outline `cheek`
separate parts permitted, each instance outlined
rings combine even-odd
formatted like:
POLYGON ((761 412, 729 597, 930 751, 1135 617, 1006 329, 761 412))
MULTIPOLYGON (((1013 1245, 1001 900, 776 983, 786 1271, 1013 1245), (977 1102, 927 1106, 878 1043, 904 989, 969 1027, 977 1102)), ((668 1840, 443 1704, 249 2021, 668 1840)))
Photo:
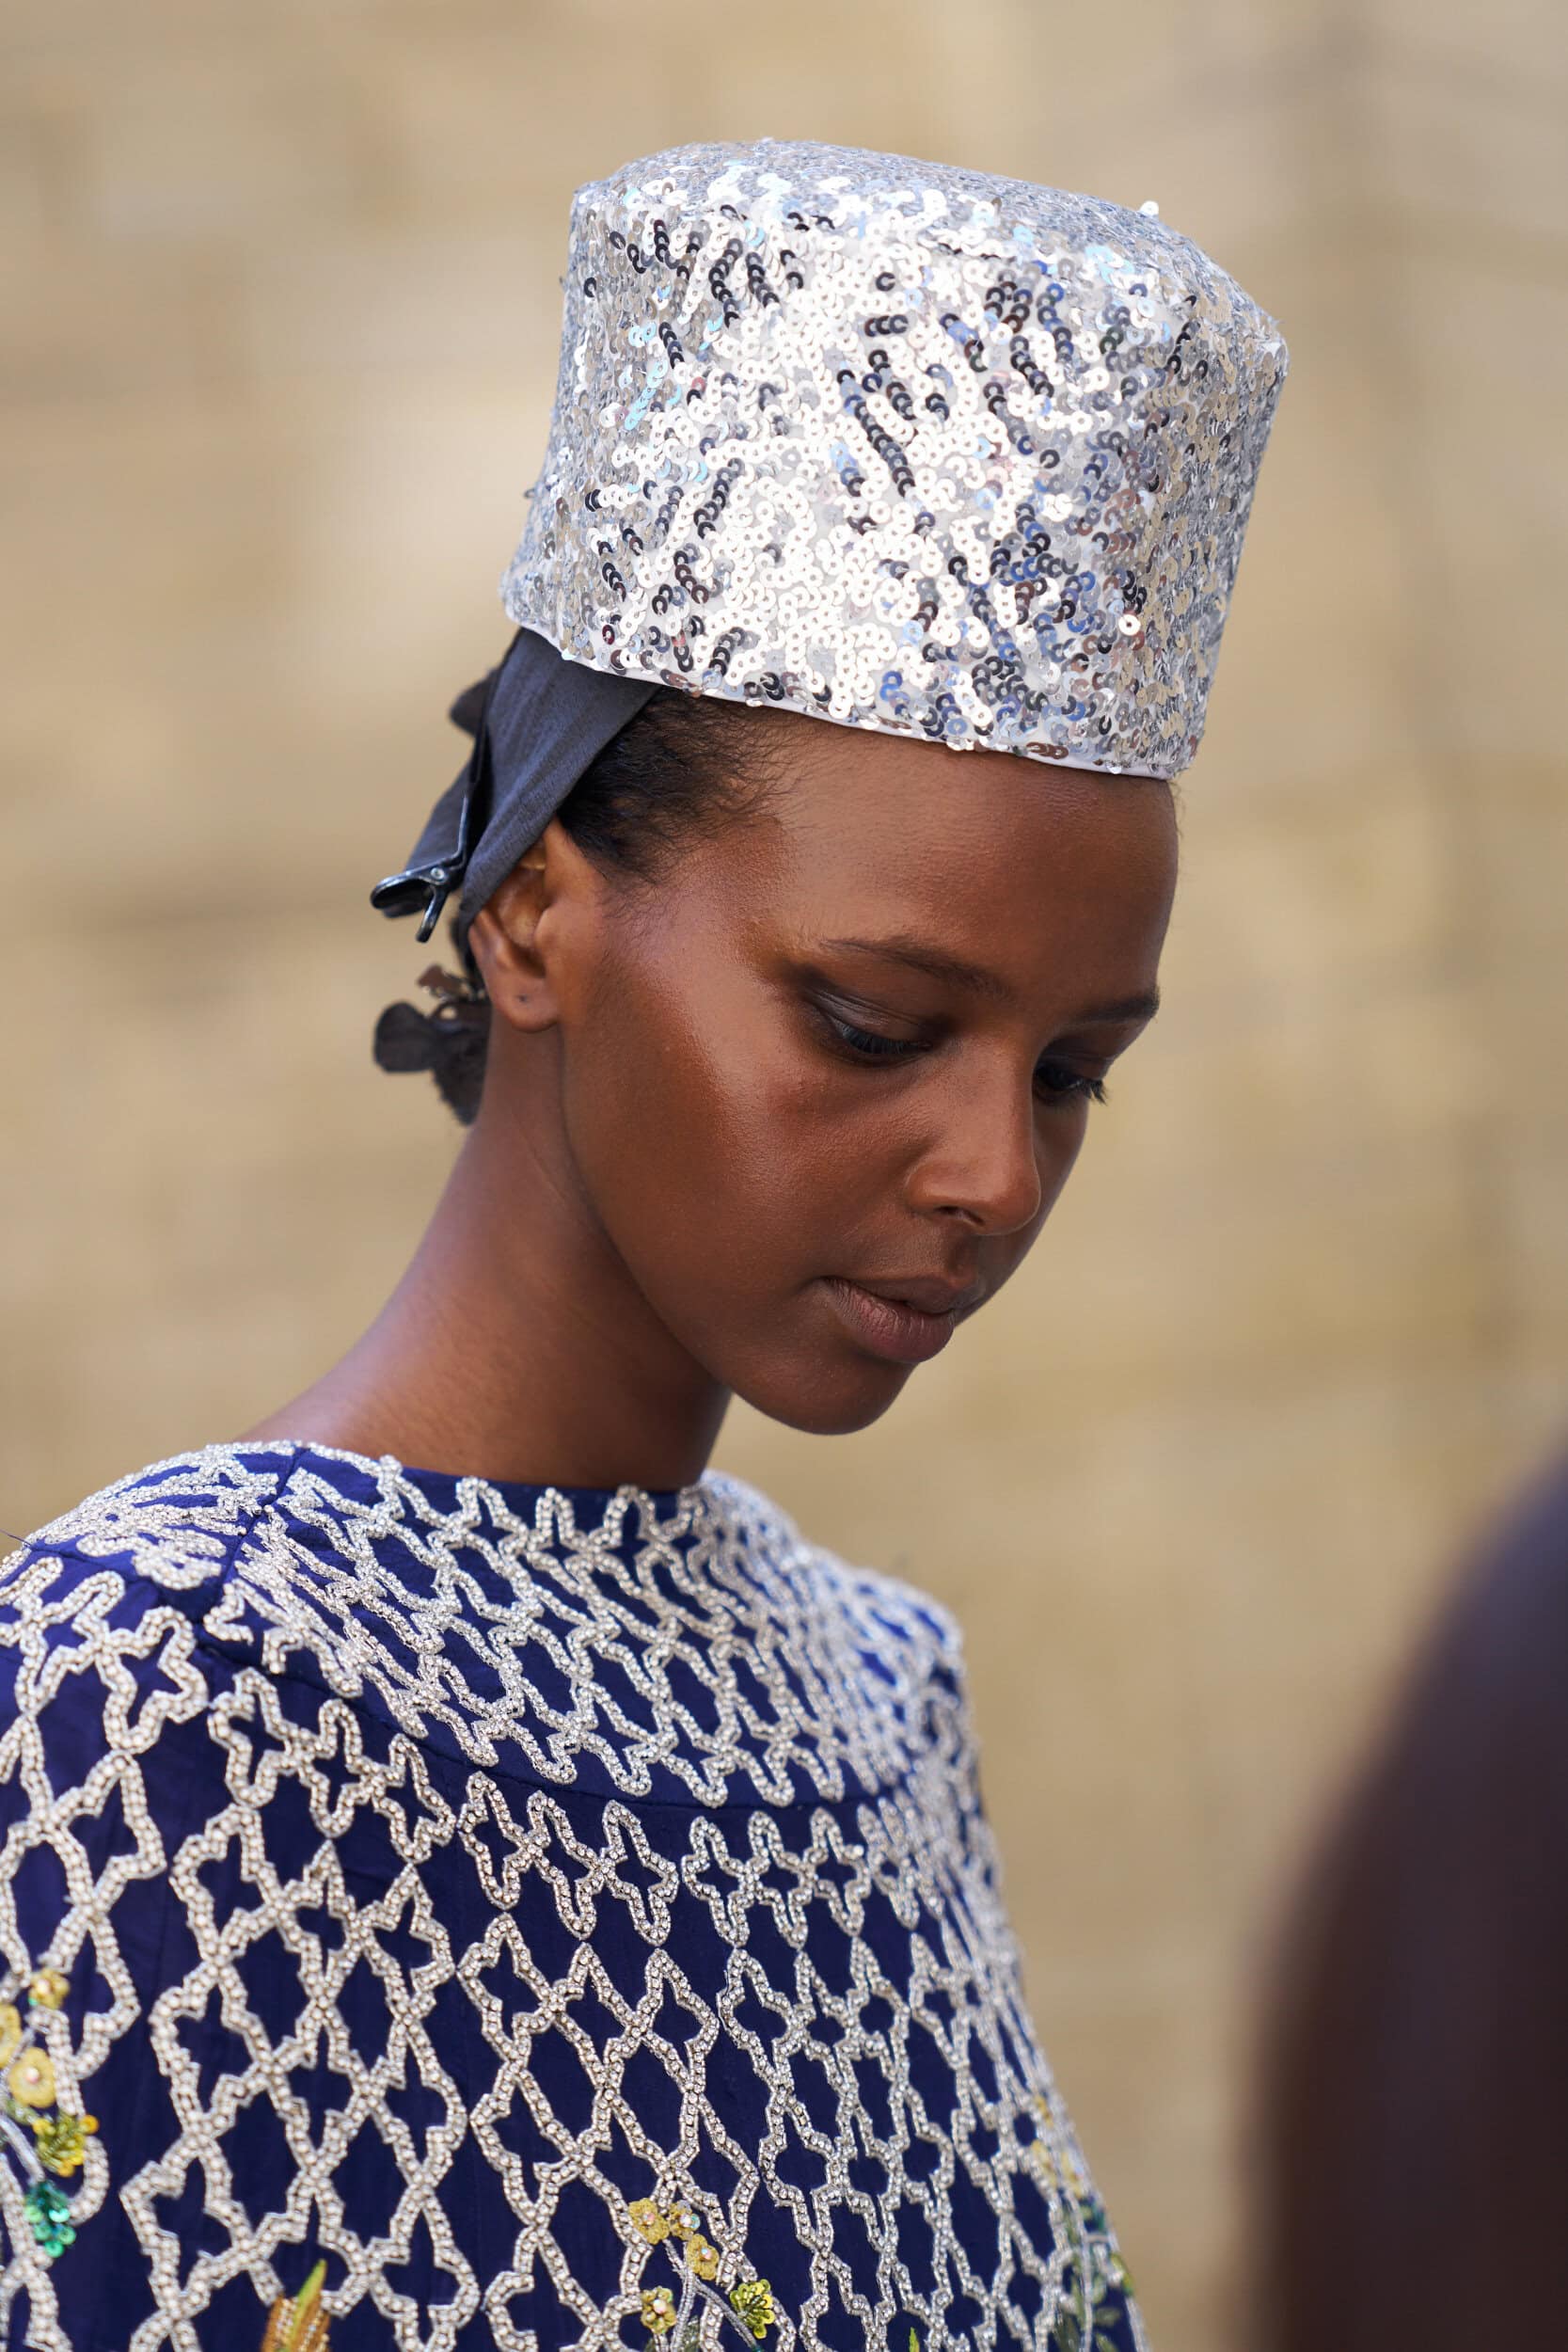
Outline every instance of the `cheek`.
POLYGON ((1030 1233, 1031 1242, 1061 1195, 1074 1170, 1087 1136, 1090 1115, 1087 1105, 1068 1115, 1051 1113, 1042 1120, 1039 1162, 1041 1176, 1041 1211, 1030 1233))
POLYGON ((776 1010, 736 1001, 719 985, 699 1006, 641 985, 620 988, 591 1036, 574 1039, 565 1058, 563 1104, 571 1150, 597 1216, 646 1295, 660 1304, 674 1288, 687 1295, 764 1293, 788 1280, 802 1232, 810 1236, 815 1211, 832 1202, 846 1155, 799 1049, 792 1050, 776 1010))

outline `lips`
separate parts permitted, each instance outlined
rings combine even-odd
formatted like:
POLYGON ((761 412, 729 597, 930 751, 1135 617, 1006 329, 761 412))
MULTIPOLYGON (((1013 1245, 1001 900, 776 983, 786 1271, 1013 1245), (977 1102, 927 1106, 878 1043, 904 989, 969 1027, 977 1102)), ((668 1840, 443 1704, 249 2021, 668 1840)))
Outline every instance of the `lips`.
POLYGON ((880 1279, 847 1278, 872 1295, 927 1314, 962 1316, 978 1304, 984 1294, 982 1286, 976 1282, 956 1283, 941 1278, 903 1278, 880 1279))
POLYGON ((871 1281, 826 1277, 823 1287, 841 1323, 863 1351, 887 1361, 914 1364, 931 1359, 945 1346, 962 1316, 978 1305, 984 1294, 976 1284, 958 1285, 932 1277, 871 1281))

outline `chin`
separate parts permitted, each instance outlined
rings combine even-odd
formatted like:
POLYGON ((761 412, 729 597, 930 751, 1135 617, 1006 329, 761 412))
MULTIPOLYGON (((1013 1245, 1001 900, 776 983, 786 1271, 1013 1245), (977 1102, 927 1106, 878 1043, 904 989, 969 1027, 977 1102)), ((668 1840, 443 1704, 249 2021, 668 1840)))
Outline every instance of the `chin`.
POLYGON ((733 1392, 764 1416, 801 1434, 842 1437, 864 1429, 879 1420, 897 1399, 910 1375, 910 1366, 866 1364, 846 1376, 842 1370, 812 1379, 790 1380, 776 1376, 731 1382, 733 1392))

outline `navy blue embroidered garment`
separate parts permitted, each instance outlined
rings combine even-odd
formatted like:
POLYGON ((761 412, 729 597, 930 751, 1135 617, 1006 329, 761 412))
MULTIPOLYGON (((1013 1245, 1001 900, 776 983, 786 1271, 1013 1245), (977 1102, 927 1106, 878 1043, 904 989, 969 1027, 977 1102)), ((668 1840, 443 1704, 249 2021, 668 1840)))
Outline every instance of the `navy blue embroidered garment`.
POLYGON ((0 1573, 0 2191, 8 2342, 60 2352, 252 2352, 264 2339, 354 2352, 743 2351, 938 2352, 947 2346, 1132 2352, 1143 2340, 1114 2242, 1026 2018, 982 1815, 953 1626, 918 1594, 815 1550, 758 1495, 718 1475, 681 1494, 584 1494, 458 1480, 305 1446, 213 1447, 127 1479, 37 1535, 0 1573), (308 2338, 294 2300, 320 2264, 321 2311, 308 2338))

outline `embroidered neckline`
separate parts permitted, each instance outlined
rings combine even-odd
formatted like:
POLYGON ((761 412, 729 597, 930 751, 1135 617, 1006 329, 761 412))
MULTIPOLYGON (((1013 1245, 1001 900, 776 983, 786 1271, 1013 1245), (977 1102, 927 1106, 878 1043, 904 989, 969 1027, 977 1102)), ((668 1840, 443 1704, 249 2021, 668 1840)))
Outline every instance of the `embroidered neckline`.
POLYGON ((458 1517, 465 1494, 497 1496, 509 1512, 520 1518, 545 1496, 559 1496, 581 1517, 585 1506, 599 1502, 606 1511, 641 1509, 661 1519, 700 1514, 710 1483, 721 1480, 724 1473, 712 1471, 686 1486, 651 1489, 628 1481, 610 1486, 583 1486, 551 1481, 513 1481, 491 1478, 480 1473, 448 1471, 406 1464, 390 1453, 375 1456, 303 1438, 223 1441, 171 1458, 172 1463, 199 1459, 215 1453, 303 1457, 340 1463, 377 1479, 385 1475, 420 1493, 441 1517, 458 1517))
POLYGON ((639 1489, 521 1488, 407 1471, 401 1463, 310 1446, 219 1444, 172 1458, 122 1481, 38 1533, 30 1548, 90 1563, 114 1559, 178 1601, 207 1643, 238 1664, 254 1657, 273 1677, 299 1675, 456 1762, 497 1768, 516 1781, 687 1804, 854 1803, 908 1783, 932 1756, 951 1771, 966 1751, 954 1628, 935 1606, 886 1579, 849 1569, 805 1542, 771 1503, 721 1472, 667 1497, 639 1489))

